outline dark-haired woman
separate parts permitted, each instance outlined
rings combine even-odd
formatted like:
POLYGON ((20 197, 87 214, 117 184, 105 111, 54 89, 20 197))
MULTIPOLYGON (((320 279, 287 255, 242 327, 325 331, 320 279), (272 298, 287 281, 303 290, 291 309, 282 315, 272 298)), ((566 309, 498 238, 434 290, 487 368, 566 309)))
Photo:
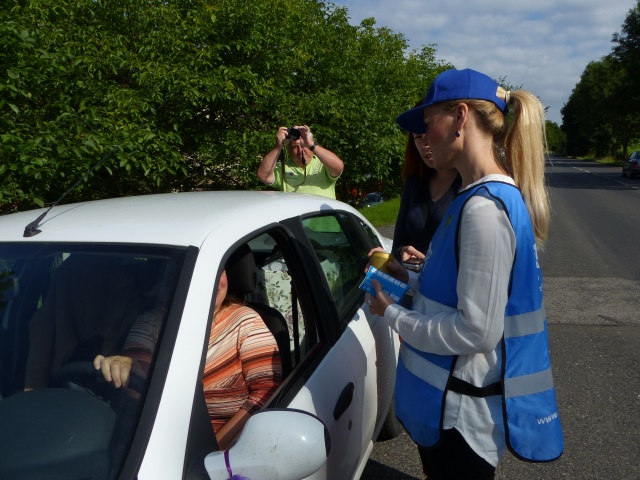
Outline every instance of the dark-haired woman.
POLYGON ((404 163, 402 174, 404 185, 402 191, 400 205, 394 232, 392 253, 399 262, 409 265, 413 264, 418 266, 422 263, 434 233, 461 185, 460 177, 454 168, 435 169, 433 156, 425 135, 418 133, 410 133, 405 150, 404 163))

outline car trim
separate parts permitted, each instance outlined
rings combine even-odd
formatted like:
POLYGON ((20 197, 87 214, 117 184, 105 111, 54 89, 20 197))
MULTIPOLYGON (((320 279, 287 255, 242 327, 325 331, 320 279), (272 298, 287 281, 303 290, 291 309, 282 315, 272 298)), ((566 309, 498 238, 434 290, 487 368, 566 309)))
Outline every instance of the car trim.
POLYGON ((143 460, 154 425, 160 402, 163 393, 168 372, 186 299, 199 250, 195 246, 187 247, 187 251, 177 283, 171 307, 168 313, 156 356, 153 362, 153 367, 149 374, 150 378, 141 411, 129 449, 121 468, 119 478, 136 478, 143 460))
POLYGON ((326 316, 332 316, 338 318, 324 273, 320 267, 314 250, 304 230, 302 220, 308 218, 319 218, 323 216, 335 216, 336 211, 332 211, 326 215, 306 215, 288 219, 283 222, 292 232, 296 240, 292 245, 295 256, 299 261, 294 263, 291 269, 295 274, 292 278, 298 277, 307 279, 303 284, 305 291, 298 290, 298 297, 302 305, 306 304, 305 316, 312 315, 314 324, 318 332, 322 331, 328 344, 333 346, 339 337, 338 331, 320 320, 326 316), (316 295, 308 290, 312 284, 315 288, 316 295))
MULTIPOLYGON (((346 329, 361 307, 364 291, 358 298, 342 319, 339 317, 324 274, 320 268, 315 257, 309 257, 315 254, 302 225, 302 219, 320 217, 316 215, 302 215, 282 222, 292 231, 297 242, 295 246, 298 261, 291 263, 284 248, 283 253, 289 267, 292 272, 292 278, 306 277, 305 285, 322 285, 322 293, 314 296, 320 299, 321 306, 312 306, 313 320, 319 331, 321 326, 327 335, 327 340, 323 341, 322 336, 306 356, 293 370, 288 381, 284 382, 265 406, 269 408, 287 404, 292 401, 346 329), (335 328, 331 328, 324 322, 319 321, 325 315, 330 315, 337 319, 338 323, 335 328), (318 315, 318 311, 327 313, 318 315), (315 280, 309 276, 316 277, 319 281, 315 280)), ((346 211, 336 210, 324 216, 333 216, 337 219, 350 242, 353 243, 352 230, 359 231, 361 227, 358 223, 359 218, 346 211), (345 222, 352 223, 345 228, 345 222)), ((373 241, 368 235, 362 234, 358 241, 373 247, 373 241)), ((306 292, 312 298, 300 298, 301 305, 309 305, 313 300, 314 294, 306 292)))

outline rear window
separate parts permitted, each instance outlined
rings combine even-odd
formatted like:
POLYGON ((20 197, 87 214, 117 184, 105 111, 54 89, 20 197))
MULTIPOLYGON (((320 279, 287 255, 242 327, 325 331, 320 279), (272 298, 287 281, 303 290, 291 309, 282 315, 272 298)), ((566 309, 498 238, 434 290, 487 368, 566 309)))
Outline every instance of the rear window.
POLYGON ((34 244, 0 244, 0 426, 0 478, 80 478, 103 479, 116 478, 134 432, 149 376, 153 368, 155 345, 159 342, 186 252, 182 248, 117 245, 34 244), (115 389, 93 370, 92 362, 97 355, 129 355, 133 360, 130 388, 115 389))

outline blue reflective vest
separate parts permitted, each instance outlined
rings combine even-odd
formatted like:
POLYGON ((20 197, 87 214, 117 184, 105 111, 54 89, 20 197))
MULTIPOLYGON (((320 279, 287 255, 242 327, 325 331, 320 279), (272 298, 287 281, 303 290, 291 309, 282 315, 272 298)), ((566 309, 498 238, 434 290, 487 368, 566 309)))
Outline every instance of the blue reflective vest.
POLYGON ((468 395, 483 397, 495 394, 501 394, 507 447, 517 457, 523 460, 542 462, 556 460, 563 453, 563 435, 557 407, 549 355, 547 326, 542 293, 542 277, 538 261, 532 224, 520 191, 512 185, 499 182, 485 182, 459 194, 453 202, 433 238, 428 257, 420 277, 420 293, 427 298, 452 308, 457 308, 458 236, 461 216, 466 202, 481 189, 501 204, 508 216, 516 237, 516 249, 509 287, 502 342, 502 362, 501 383, 484 388, 473 386, 452 376, 458 356, 442 356, 421 351, 411 346, 403 338, 397 372, 395 396, 397 416, 417 444, 426 448, 436 446, 441 439, 446 395, 449 390, 468 395))

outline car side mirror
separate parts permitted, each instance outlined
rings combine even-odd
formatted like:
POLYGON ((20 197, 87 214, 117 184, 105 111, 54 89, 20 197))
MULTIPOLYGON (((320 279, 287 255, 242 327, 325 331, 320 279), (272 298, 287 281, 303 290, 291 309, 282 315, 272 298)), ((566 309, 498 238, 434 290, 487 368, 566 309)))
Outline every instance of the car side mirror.
POLYGON ((308 477, 320 469, 326 462, 330 449, 330 440, 328 429, 319 418, 306 412, 295 410, 264 410, 251 416, 245 425, 237 441, 229 450, 211 453, 204 460, 206 470, 211 480, 227 480, 231 477, 242 477, 248 480, 295 480, 308 477))

